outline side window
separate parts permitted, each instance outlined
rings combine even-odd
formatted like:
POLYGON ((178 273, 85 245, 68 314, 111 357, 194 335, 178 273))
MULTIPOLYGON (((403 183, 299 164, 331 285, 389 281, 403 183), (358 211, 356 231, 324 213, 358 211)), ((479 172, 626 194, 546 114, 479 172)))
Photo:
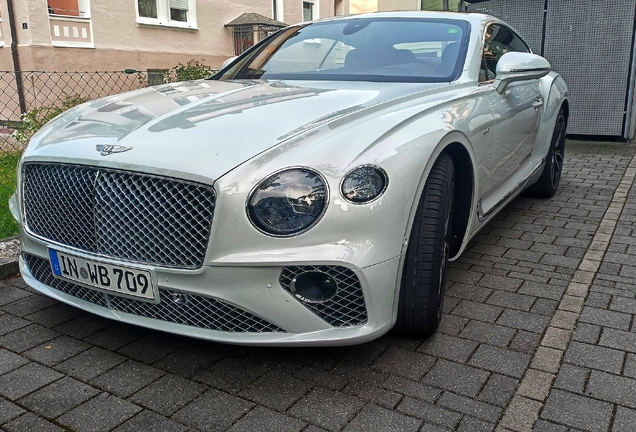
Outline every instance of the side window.
POLYGON ((499 60, 506 52, 530 52, 530 50, 523 40, 507 27, 497 24, 491 24, 486 31, 483 62, 480 73, 480 81, 485 81, 494 79, 496 75, 496 68, 499 60))

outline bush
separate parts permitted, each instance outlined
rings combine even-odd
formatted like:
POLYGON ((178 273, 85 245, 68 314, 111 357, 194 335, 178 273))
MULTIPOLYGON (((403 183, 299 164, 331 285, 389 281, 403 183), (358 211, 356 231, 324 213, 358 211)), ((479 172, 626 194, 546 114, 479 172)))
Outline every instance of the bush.
POLYGON ((190 60, 185 65, 180 62, 174 67, 171 69, 171 73, 175 78, 177 82, 207 78, 213 74, 217 70, 207 65, 203 64, 204 60, 199 61, 195 60, 190 60))
MULTIPOLYGON (((208 78, 219 70, 204 64, 205 60, 198 61, 193 59, 184 64, 180 62, 175 66, 169 70, 166 70, 163 74, 163 83, 170 83, 193 80, 208 78)), ((142 87, 146 87, 150 85, 147 73, 143 72, 137 72, 137 79, 142 87)))
POLYGON ((41 107, 32 109, 23 114, 20 122, 10 123, 9 127, 15 130, 12 135, 19 142, 26 144, 33 135, 50 120, 67 110, 73 107, 89 100, 78 95, 70 95, 63 93, 57 103, 50 105, 45 105, 41 107))

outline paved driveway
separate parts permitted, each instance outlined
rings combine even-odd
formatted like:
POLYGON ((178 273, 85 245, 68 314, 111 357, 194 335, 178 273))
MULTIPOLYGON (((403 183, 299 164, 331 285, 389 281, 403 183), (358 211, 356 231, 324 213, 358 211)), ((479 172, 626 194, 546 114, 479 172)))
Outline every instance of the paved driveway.
POLYGON ((629 192, 636 173, 636 162, 628 168, 635 149, 624 144, 569 143, 566 168, 559 195, 551 200, 517 199, 484 229, 450 271, 445 313, 438 335, 426 341, 387 336, 360 346, 324 349, 245 348, 202 342, 120 324, 87 314, 34 293, 18 277, 0 284, 0 425, 8 431, 63 430, 148 430, 317 431, 321 429, 355 431, 388 430, 421 431, 544 430, 636 431, 636 283, 636 235, 636 191, 629 192))

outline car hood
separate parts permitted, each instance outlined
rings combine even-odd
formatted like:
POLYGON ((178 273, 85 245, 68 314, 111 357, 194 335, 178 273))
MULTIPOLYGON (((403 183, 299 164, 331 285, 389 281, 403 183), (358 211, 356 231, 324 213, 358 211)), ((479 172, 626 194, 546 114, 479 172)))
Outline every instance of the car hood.
POLYGON ((152 87, 101 99, 75 107, 44 127, 33 139, 26 152, 25 160, 34 159, 129 167, 134 170, 146 166, 150 172, 165 173, 188 173, 190 177, 215 180, 235 167, 272 147, 301 134, 309 134, 312 129, 329 122, 343 119, 366 108, 416 93, 426 93, 447 84, 366 83, 362 82, 236 81, 199 80, 152 87), (113 154, 101 154, 96 148, 105 145, 116 146, 113 154))

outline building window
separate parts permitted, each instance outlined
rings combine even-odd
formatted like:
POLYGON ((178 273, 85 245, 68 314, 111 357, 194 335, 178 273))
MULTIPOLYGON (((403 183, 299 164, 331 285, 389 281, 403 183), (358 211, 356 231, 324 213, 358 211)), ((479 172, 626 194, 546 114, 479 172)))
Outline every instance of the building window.
POLYGON ((302 1, 303 9, 303 21, 310 21, 314 20, 318 18, 318 0, 312 0, 308 1, 302 1))
POLYGON ((283 1, 284 0, 272 0, 272 7, 273 13, 272 17, 276 20, 282 22, 284 22, 283 1))
POLYGON ((48 12, 51 15, 86 18, 90 17, 90 7, 89 0, 47 0, 48 12))
POLYGON ((336 16, 340 16, 345 14, 344 4, 344 0, 334 0, 334 15, 336 16))
POLYGON ((233 26, 234 51, 234 55, 238 56, 239 55, 246 51, 260 41, 279 30, 280 30, 280 27, 264 25, 251 25, 233 26))
POLYGON ((160 69, 150 69, 147 71, 148 77, 148 85, 152 86, 164 84, 167 82, 168 70, 160 69))
POLYGON ((252 25, 247 25, 245 26, 238 26, 233 28, 234 50, 234 54, 237 56, 241 54, 250 48, 254 45, 254 29, 252 25))
POLYGON ((424 10, 442 11, 443 10, 456 11, 460 11, 460 6, 461 0, 422 0, 421 5, 421 9, 424 10))
POLYGON ((157 8, 157 0, 138 0, 138 13, 140 18, 151 18, 158 19, 157 8))
POLYGON ((190 28, 196 28, 196 0, 136 0, 137 4, 137 22, 141 24, 146 24, 190 28))

